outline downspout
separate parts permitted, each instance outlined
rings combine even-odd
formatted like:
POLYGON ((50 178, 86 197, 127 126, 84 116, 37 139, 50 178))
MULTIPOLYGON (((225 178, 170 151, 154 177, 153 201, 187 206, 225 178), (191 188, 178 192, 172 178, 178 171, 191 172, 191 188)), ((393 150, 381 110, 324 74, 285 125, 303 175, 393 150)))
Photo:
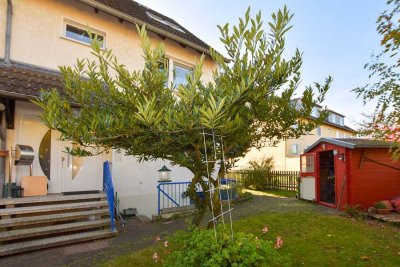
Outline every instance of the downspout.
MULTIPOLYGON (((11 40, 12 18, 13 8, 12 4, 12 0, 7 0, 6 21, 5 45, 4 56, 4 63, 10 63, 11 45, 11 40)), ((6 119, 5 110, 0 113, 2 119, 2 123, 1 127, 2 135, 0 143, 0 150, 6 150, 6 132, 7 126, 6 119)), ((1 188, 0 197, 4 197, 3 193, 3 189, 6 183, 6 165, 7 161, 5 157, 1 157, 0 162, 1 170, 0 174, 1 178, 0 185, 1 188)), ((8 187, 8 197, 12 196, 11 195, 10 191, 11 189, 10 184, 11 180, 10 176, 8 187)), ((11 163, 9 167, 11 168, 11 163)), ((9 172, 11 172, 10 168, 9 172)))
POLYGON ((6 28, 5 45, 5 49, 4 60, 7 64, 8 63, 10 62, 11 44, 11 39, 12 19, 12 13, 13 8, 12 4, 12 0, 7 0, 7 4, 6 23, 6 28))

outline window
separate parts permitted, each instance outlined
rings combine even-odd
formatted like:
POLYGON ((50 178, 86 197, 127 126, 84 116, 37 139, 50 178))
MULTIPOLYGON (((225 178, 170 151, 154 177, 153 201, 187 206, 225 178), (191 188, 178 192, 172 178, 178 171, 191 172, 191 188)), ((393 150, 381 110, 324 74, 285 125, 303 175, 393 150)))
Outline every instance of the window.
POLYGON ((321 131, 321 127, 317 127, 317 135, 320 136, 321 136, 322 132, 321 131))
POLYGON ((342 126, 344 126, 344 119, 345 118, 341 117, 340 118, 339 124, 342 126))
POLYGON ((167 20, 163 19, 160 17, 152 13, 148 12, 146 12, 147 16, 152 19, 157 21, 172 28, 181 32, 185 33, 185 31, 180 27, 172 22, 171 22, 167 20))
POLYGON ((339 131, 336 131, 336 138, 340 138, 340 134, 339 131))
POLYGON ((314 155, 305 155, 301 157, 301 172, 304 173, 313 173, 314 171, 314 155))
POLYGON ((319 109, 316 107, 315 106, 312 110, 312 111, 311 115, 316 118, 319 116, 319 109))
POLYGON ((105 34, 101 32, 91 28, 86 27, 82 25, 68 21, 66 21, 64 25, 64 37, 70 40, 71 40, 84 44, 91 45, 91 39, 88 32, 89 30, 93 36, 93 38, 96 37, 100 44, 100 48, 105 48, 105 34))
POLYGON ((175 62, 173 64, 173 85, 174 87, 178 87, 180 85, 186 85, 187 83, 186 76, 191 75, 193 75, 193 69, 191 68, 175 62))
POLYGON ((297 155, 298 153, 298 144, 292 144, 292 154, 297 155))

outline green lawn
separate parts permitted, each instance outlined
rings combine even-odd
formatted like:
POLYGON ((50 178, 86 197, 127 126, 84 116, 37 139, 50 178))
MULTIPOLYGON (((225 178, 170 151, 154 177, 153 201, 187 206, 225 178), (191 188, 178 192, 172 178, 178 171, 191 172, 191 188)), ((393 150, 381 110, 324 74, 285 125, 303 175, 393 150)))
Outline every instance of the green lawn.
POLYGON ((269 194, 270 194, 274 196, 287 197, 296 197, 296 193, 298 192, 294 191, 280 190, 263 190, 265 191, 261 191, 269 194))
MULTIPOLYGON (((236 231, 250 232, 261 237, 273 240, 278 234, 283 238, 284 244, 280 251, 284 254, 288 255, 292 258, 293 266, 400 266, 400 231, 398 227, 365 220, 357 220, 336 215, 328 215, 305 212, 294 213, 271 213, 261 214, 236 221, 233 226, 236 231), (266 235, 262 234, 263 226, 268 226, 269 231, 266 235)), ((162 247, 157 245, 135 253, 118 257, 106 263, 105 266, 160 266, 160 263, 156 264, 152 261, 152 255, 156 250, 162 255, 162 247)))

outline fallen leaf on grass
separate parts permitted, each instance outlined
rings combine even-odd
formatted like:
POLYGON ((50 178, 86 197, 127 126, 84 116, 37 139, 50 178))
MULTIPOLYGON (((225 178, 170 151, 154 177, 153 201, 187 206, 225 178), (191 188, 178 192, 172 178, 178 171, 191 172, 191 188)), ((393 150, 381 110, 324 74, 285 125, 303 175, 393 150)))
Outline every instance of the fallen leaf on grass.
POLYGON ((368 256, 361 256, 361 260, 365 260, 363 261, 369 260, 372 258, 368 256))

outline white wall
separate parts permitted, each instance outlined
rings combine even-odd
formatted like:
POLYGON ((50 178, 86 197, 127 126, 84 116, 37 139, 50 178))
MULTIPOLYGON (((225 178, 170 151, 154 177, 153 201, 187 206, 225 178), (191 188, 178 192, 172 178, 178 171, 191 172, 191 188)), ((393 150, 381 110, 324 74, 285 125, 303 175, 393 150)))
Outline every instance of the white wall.
POLYGON ((118 153, 117 151, 113 151, 112 172, 115 192, 118 192, 118 198, 120 201, 120 211, 127 208, 137 208, 139 214, 143 214, 149 217, 154 214, 157 214, 157 200, 158 170, 165 164, 171 171, 171 178, 172 182, 186 182, 190 181, 193 175, 188 169, 176 166, 173 166, 167 161, 160 160, 147 162, 138 162, 136 157, 130 156, 124 156, 123 153, 118 153))

